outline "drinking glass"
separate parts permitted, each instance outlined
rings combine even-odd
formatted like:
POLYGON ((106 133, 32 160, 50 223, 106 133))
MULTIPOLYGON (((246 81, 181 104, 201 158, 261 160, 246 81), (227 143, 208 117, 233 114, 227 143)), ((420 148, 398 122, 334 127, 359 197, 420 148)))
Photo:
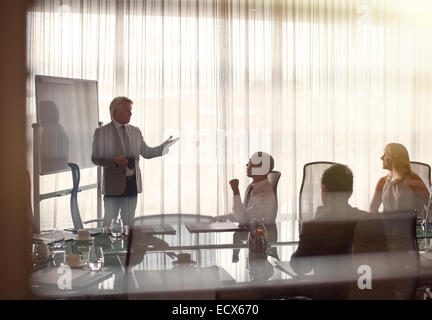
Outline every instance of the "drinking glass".
POLYGON ((88 260, 88 264, 89 268, 93 271, 100 271, 102 268, 104 264, 104 256, 102 247, 94 245, 91 245, 89 249, 88 260))
POLYGON ((32 257, 33 267, 39 267, 48 265, 49 261, 49 248, 47 244, 43 243, 39 242, 41 243, 33 243, 32 246, 32 257))
POLYGON ((54 250, 52 254, 52 262, 54 267, 58 267, 66 263, 66 250, 56 249, 58 250, 54 250))
POLYGON ((124 242, 123 238, 121 238, 114 241, 112 241, 111 246, 111 250, 115 252, 119 252, 125 249, 124 246, 124 242))
POLYGON ((117 219, 113 218, 111 222, 111 234, 114 240, 115 239, 119 239, 122 237, 123 231, 123 223, 121 219, 122 218, 117 219))
POLYGON ((55 249, 60 248, 64 246, 64 232, 56 228, 54 228, 51 232, 51 247, 55 249))

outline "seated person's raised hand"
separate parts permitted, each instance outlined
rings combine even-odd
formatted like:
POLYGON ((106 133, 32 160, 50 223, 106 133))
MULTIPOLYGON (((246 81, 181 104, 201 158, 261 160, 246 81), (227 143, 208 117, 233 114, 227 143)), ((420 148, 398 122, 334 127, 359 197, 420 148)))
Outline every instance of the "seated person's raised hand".
POLYGON ((229 183, 234 194, 239 194, 239 180, 237 179, 233 179, 229 181, 229 183))

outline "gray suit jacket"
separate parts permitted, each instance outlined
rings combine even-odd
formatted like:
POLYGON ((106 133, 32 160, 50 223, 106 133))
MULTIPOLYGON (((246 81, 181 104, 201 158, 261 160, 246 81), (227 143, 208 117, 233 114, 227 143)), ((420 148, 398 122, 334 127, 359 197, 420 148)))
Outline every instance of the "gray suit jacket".
MULTIPOLYGON (((106 195, 120 195, 124 192, 126 185, 126 166, 117 166, 114 162, 114 157, 121 155, 126 157, 126 153, 121 142, 120 137, 113 121, 95 130, 92 148, 92 162, 96 165, 103 166, 103 175, 102 192, 106 195)), ((147 159, 161 156, 164 150, 162 144, 156 147, 149 147, 145 142, 139 128, 128 124, 130 144, 132 155, 135 159, 135 169, 137 184, 137 189, 138 193, 142 192, 141 174, 139 164, 140 155, 147 159)))

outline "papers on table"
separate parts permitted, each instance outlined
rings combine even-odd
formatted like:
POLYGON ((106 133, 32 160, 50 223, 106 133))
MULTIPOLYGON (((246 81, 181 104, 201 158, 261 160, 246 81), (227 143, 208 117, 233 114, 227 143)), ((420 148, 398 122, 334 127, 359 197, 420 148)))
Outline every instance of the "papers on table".
MULTIPOLYGON (((95 235, 99 234, 103 232, 103 228, 83 228, 83 230, 87 230, 90 234, 91 235, 95 235)), ((79 231, 73 228, 70 229, 65 229, 65 231, 74 232, 72 233, 76 233, 79 231)))
MULTIPOLYGON (((298 274, 293 270, 291 266, 290 261, 276 261, 275 263, 278 268, 292 277, 296 277, 298 274)), ((312 271, 306 274, 307 275, 313 275, 314 273, 313 269, 312 271)))
POLYGON ((277 261, 275 262, 277 267, 284 272, 293 277, 297 276, 297 273, 291 268, 290 261, 277 261))
POLYGON ((70 271, 72 289, 80 288, 88 286, 97 283, 106 279, 110 277, 113 273, 104 271, 100 272, 93 272, 88 270, 80 269, 74 269, 62 267, 58 268, 52 268, 40 270, 32 274, 32 279, 34 283, 49 285, 56 285, 64 279, 66 275, 65 273, 70 271))
POLYGON ((68 232, 67 232, 52 231, 41 234, 36 234, 32 236, 34 240, 43 242, 47 244, 50 244, 56 242, 73 240, 76 236, 75 234, 68 232))
POLYGON ((213 222, 209 223, 196 223, 186 224, 186 228, 192 233, 207 232, 223 232, 238 231, 245 230, 241 227, 240 227, 238 222, 213 222))
POLYGON ((231 284, 236 282, 236 281, 224 268, 219 266, 215 266, 219 271, 219 280, 221 284, 231 284))
POLYGON ((154 235, 159 235, 157 234, 164 235, 175 235, 176 233, 175 229, 169 224, 164 224, 160 225, 139 225, 139 229, 144 233, 154 235))

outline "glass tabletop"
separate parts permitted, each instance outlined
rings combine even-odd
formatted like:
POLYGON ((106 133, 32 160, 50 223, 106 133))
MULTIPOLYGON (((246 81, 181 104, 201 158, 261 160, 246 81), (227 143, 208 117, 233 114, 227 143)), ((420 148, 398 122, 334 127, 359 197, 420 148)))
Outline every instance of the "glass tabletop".
POLYGON ((146 252, 132 265, 126 268, 126 253, 123 239, 122 249, 117 250, 113 245, 121 245, 112 242, 107 234, 99 234, 93 241, 86 243, 67 243, 64 249, 67 254, 74 253, 79 255, 84 263, 88 257, 88 250, 91 245, 102 245, 105 249, 105 259, 103 269, 98 272, 91 272, 86 264, 79 268, 70 268, 64 264, 55 265, 51 263, 49 266, 36 271, 32 274, 32 287, 34 293, 43 297, 67 297, 98 296, 143 294, 146 299, 146 294, 155 293, 196 290, 212 290, 221 289, 238 285, 254 285, 277 280, 288 280, 293 278, 276 268, 275 262, 279 259, 288 259, 296 248, 296 244, 275 246, 271 256, 259 259, 251 259, 247 244, 238 248, 195 248, 187 247, 180 249, 158 250, 154 248, 146 252), (186 260, 180 258, 186 256, 186 260))
MULTIPOLYGON (((299 279, 286 270, 281 269, 278 262, 289 261, 299 242, 286 236, 289 230, 296 227, 292 221, 281 221, 277 224, 277 237, 268 243, 267 257, 257 259, 248 246, 248 231, 206 232, 190 232, 185 223, 172 224, 175 234, 151 234, 146 240, 144 252, 134 252, 134 258, 127 262, 128 247, 130 235, 124 235, 119 239, 113 239, 106 231, 93 235, 94 239, 87 241, 68 241, 50 247, 50 262, 32 273, 32 287, 35 294, 45 297, 106 296, 136 296, 142 298, 151 298, 156 293, 163 295, 169 293, 185 291, 196 292, 204 290, 210 294, 209 299, 222 290, 240 287, 280 287, 292 288, 298 285, 299 279), (92 246, 102 247, 104 255, 104 264, 102 270, 97 272, 91 271, 88 266, 89 251, 92 246), (69 268, 66 263, 66 257, 72 254, 78 255, 82 264, 77 268, 69 268)), ((432 232, 426 233, 417 229, 418 240, 432 238, 432 232)), ((308 282, 307 278, 299 280, 308 282)))

